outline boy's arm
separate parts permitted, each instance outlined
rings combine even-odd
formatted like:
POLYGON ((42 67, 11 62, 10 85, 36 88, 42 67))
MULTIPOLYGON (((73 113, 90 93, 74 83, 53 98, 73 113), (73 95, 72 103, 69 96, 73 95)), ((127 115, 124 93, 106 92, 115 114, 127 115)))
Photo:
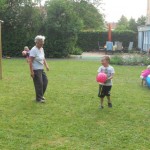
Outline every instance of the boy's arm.
POLYGON ((106 79, 109 80, 113 79, 114 75, 114 73, 112 73, 112 75, 108 78, 106 79))
POLYGON ((106 80, 110 80, 113 79, 115 72, 114 68, 112 68, 111 72, 111 76, 106 80))
POLYGON ((46 59, 44 59, 44 64, 46 68, 47 71, 49 71, 49 67, 47 63, 46 59))

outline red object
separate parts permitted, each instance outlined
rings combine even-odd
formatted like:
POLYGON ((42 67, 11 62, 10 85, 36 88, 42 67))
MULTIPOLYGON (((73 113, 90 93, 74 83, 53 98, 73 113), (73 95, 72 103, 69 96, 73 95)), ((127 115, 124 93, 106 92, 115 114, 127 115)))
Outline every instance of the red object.
POLYGON ((112 35, 111 24, 109 22, 108 27, 108 41, 112 41, 112 35))
POLYGON ((105 83, 107 79, 107 75, 104 73, 99 73, 96 78, 96 81, 100 83, 105 83))

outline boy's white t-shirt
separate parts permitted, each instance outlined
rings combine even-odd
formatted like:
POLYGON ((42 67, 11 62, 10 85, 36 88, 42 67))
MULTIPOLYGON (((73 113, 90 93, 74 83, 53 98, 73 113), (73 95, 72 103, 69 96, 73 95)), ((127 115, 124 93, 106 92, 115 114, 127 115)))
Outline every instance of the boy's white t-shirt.
MULTIPOLYGON (((108 78, 114 74, 115 72, 114 68, 113 67, 109 65, 108 67, 104 67, 104 66, 99 67, 98 72, 99 73, 105 73, 107 75, 107 79, 108 78)), ((108 80, 104 83, 99 83, 102 85, 108 86, 112 86, 112 80, 110 80, 112 79, 108 80)))
POLYGON ((42 48, 39 50, 35 45, 30 51, 30 56, 33 57, 34 57, 33 64, 32 62, 33 70, 37 70, 42 69, 43 71, 44 67, 44 62, 45 56, 43 48, 42 48))

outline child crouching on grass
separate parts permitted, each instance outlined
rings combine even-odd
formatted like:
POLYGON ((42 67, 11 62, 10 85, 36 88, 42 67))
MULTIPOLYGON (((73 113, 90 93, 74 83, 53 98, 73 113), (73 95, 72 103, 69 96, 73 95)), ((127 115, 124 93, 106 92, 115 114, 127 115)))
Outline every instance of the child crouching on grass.
POLYGON ((110 92, 112 87, 112 79, 114 75, 115 72, 113 67, 109 65, 110 61, 110 57, 108 56, 104 56, 101 61, 102 66, 99 67, 98 72, 99 73, 105 73, 107 75, 107 79, 105 83, 99 83, 99 90, 98 97, 100 97, 100 109, 103 109, 104 107, 103 103, 104 101, 104 97, 107 96, 108 103, 108 107, 111 108, 112 108, 112 104, 110 96, 110 92))
POLYGON ((145 82, 147 76, 150 75, 150 65, 148 65, 146 70, 143 70, 140 77, 142 80, 141 84, 142 86, 147 84, 145 82))

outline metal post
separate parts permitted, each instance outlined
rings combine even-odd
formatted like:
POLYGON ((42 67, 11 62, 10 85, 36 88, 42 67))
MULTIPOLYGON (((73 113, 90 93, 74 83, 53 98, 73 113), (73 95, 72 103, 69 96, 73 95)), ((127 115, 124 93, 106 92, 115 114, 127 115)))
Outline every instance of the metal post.
POLYGON ((4 21, 0 20, 0 80, 2 80, 2 43, 1 30, 1 25, 3 22, 4 21))

